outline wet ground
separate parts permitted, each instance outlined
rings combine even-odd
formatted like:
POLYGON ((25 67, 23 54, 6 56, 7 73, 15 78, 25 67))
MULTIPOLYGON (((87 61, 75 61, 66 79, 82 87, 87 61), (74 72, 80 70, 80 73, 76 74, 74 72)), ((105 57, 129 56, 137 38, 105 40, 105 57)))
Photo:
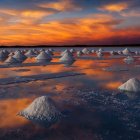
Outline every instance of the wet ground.
MULTIPOLYGON (((44 66, 17 67, 9 68, 0 68, 0 78, 5 78, 15 76, 26 76, 40 74, 44 74, 64 72, 68 71, 84 73, 87 74, 78 76, 36 81, 25 83, 5 85, 0 85, 0 139, 3 140, 64 140, 127 140, 136 140, 140 139, 140 98, 131 93, 121 93, 116 89, 124 82, 133 77, 140 79, 140 63, 139 56, 135 56, 135 60, 132 64, 127 64, 123 61, 124 57, 118 57, 114 56, 110 57, 110 55, 106 53, 103 59, 95 60, 96 54, 91 54, 77 58, 75 63, 70 66, 65 66, 62 64, 52 64, 44 66), (66 116, 61 121, 49 128, 45 128, 39 125, 33 123, 17 115, 18 112, 26 107, 37 97, 41 96, 46 95, 52 98, 56 102, 57 106, 66 116)), ((28 58, 25 63, 35 62, 35 58, 28 58)), ((59 58, 54 58, 52 62, 59 62, 59 58)), ((59 56, 59 53, 55 53, 55 56, 59 56)))

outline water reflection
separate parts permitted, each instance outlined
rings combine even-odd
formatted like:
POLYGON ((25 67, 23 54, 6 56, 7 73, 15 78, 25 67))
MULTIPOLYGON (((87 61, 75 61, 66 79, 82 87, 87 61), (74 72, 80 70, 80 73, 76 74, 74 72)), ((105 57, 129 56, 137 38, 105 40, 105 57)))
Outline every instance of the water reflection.
POLYGON ((16 115, 18 111, 19 111, 23 108, 27 106, 32 100, 31 98, 29 99, 30 98, 27 98, 23 99, 9 99, 0 101, 0 119, 1 123, 0 124, 0 128, 10 128, 14 127, 13 128, 21 126, 28 123, 28 121, 16 115))
MULTIPOLYGON (((78 59, 73 63, 70 63, 66 65, 62 64, 52 65, 54 64, 49 64, 45 66, 36 66, 17 68, 16 67, 12 68, 1 68, 0 78, 10 77, 15 76, 20 76, 33 75, 47 73, 52 73, 70 71, 81 72, 87 74, 83 76, 72 77, 57 79, 53 79, 49 80, 26 83, 5 86, 1 86, 0 95, 1 100, 0 103, 0 122, 1 120, 0 129, 9 128, 16 128, 31 125, 30 122, 16 115, 20 110, 22 110, 32 102, 34 98, 38 97, 42 95, 47 95, 52 97, 58 104, 61 110, 68 110, 68 109, 73 111, 73 116, 67 120, 53 127, 53 130, 44 130, 44 136, 46 132, 52 140, 60 136, 64 140, 66 135, 72 137, 70 136, 74 134, 78 136, 76 137, 81 140, 85 138, 90 139, 90 138, 95 138, 94 133, 92 133, 94 129, 100 127, 100 116, 96 116, 93 110, 77 108, 72 104, 67 101, 70 101, 75 104, 82 103, 71 93, 69 93, 69 89, 78 88, 76 89, 89 88, 93 88, 113 90, 117 90, 118 86, 120 86, 123 82, 132 77, 140 78, 139 67, 136 68, 135 65, 140 63, 138 60, 139 58, 129 65, 126 64, 123 60, 123 58, 116 58, 110 59, 108 55, 104 55, 104 60, 78 59), (104 71, 103 68, 114 67, 116 66, 119 67, 124 66, 130 70, 126 71, 120 71, 116 72, 110 71, 104 71), (49 135, 49 131, 51 134, 56 134, 56 136, 54 135, 53 138, 49 135), (88 129, 83 129, 81 125, 88 127, 88 129), (68 133, 68 130, 70 134, 62 134, 61 131, 68 133), (88 114, 88 112, 90 110, 91 114, 88 114), (26 69, 23 71, 20 69, 26 69), (74 118, 78 118, 75 121, 74 118), (69 125, 69 128, 65 127, 69 125), (93 127, 93 130, 89 129, 93 127), (68 92, 63 92, 66 90, 68 92), (88 119, 90 121, 87 123, 88 119), (94 123, 97 122, 97 124, 94 123), (88 134, 88 136, 85 135, 88 134)), ((29 58, 23 63, 34 63, 36 62, 35 58, 29 58)), ((59 62, 59 58, 53 58, 52 62, 59 62)), ((88 56, 96 56, 96 54, 91 54, 88 56)), ((59 53, 55 53, 55 57, 59 55, 59 53)), ((37 129, 35 133, 39 133, 37 129)), ((31 130, 35 130, 32 127, 31 130)))

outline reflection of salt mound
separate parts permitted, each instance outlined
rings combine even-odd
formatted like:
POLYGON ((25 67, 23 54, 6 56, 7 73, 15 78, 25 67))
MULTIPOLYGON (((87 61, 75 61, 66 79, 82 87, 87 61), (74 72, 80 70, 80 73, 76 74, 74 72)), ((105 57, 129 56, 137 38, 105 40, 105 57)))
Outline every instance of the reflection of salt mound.
POLYGON ((19 111, 19 115, 24 117, 34 122, 40 123, 46 126, 49 126, 57 122, 62 116, 61 112, 59 112, 57 108, 56 108, 54 103, 52 99, 51 99, 46 96, 41 96, 43 97, 36 98, 27 108, 20 112, 19 111))
POLYGON ((119 90, 133 92, 139 92, 140 90, 140 81, 138 79, 134 78, 133 78, 131 79, 130 79, 125 83, 118 88, 119 90))
POLYGON ((35 54, 33 50, 28 50, 27 53, 24 54, 28 57, 33 57, 35 54))
POLYGON ((17 64, 18 62, 19 61, 11 56, 10 56, 6 59, 5 63, 8 64, 17 64))
POLYGON ((125 58, 124 61, 134 61, 134 58, 130 56, 129 56, 125 58))
POLYGON ((39 61, 41 61, 50 62, 52 59, 50 55, 49 55, 44 51, 43 51, 41 52, 40 52, 38 56, 35 58, 39 61))
POLYGON ((12 56, 20 62, 23 62, 27 57, 22 53, 20 51, 16 51, 14 55, 12 56))
POLYGON ((63 55, 60 59, 60 62, 65 62, 63 63, 68 62, 74 62, 75 60, 73 56, 72 57, 71 53, 67 52, 64 54, 63 55))
POLYGON ((131 54, 131 51, 127 48, 122 51, 124 55, 128 55, 131 54))

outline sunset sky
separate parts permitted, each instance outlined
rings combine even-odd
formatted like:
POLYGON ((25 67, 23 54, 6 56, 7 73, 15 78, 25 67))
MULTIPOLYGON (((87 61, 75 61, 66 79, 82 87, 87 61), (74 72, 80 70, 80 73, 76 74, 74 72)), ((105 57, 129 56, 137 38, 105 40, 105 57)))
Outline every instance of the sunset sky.
POLYGON ((75 45, 82 44, 91 45, 102 44, 106 45, 133 44, 140 44, 140 0, 0 0, 0 45, 75 45))

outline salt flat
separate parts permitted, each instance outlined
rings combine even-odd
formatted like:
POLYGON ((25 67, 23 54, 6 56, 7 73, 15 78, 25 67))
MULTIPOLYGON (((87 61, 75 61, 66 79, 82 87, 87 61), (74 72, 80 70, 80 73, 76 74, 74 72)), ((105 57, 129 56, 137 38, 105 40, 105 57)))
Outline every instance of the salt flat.
POLYGON ((40 80, 52 79, 57 78, 66 77, 73 76, 84 75, 84 73, 80 73, 68 72, 61 72, 59 73, 42 74, 35 75, 25 76, 20 76, 5 78, 1 78, 0 81, 0 85, 4 85, 17 83, 28 82, 40 80))

